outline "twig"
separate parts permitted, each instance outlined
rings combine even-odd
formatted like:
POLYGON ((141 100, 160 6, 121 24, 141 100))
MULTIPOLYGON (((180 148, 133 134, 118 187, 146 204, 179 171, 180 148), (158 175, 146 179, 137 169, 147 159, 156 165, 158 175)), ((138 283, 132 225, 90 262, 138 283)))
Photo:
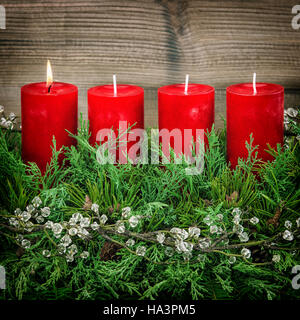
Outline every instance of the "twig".
MULTIPOLYGON (((222 254, 226 256, 231 256, 242 257, 242 255, 240 254, 225 252, 224 250, 231 250, 248 247, 253 247, 259 245, 264 245, 271 249, 278 250, 299 250, 299 247, 291 248, 287 248, 272 246, 269 243, 280 237, 282 234, 281 232, 270 238, 262 240, 245 242, 246 243, 239 243, 228 245, 218 247, 217 244, 229 237, 227 236, 234 233, 230 232, 223 235, 212 243, 212 245, 207 248, 202 248, 198 245, 193 244, 194 246, 194 250, 204 253, 217 253, 222 254)), ((138 233, 127 230, 123 233, 119 233, 115 230, 113 225, 110 226, 106 225, 97 229, 98 234, 108 241, 115 243, 124 248, 131 253, 137 255, 135 251, 131 250, 128 246, 121 242, 112 238, 111 236, 119 236, 127 238, 134 238, 143 241, 152 243, 157 244, 156 235, 162 232, 169 232, 168 230, 151 232, 145 233, 138 233)), ((56 246, 57 245, 50 236, 46 229, 44 225, 37 225, 33 227, 33 231, 39 231, 43 230, 50 241, 56 246)), ((0 226, 4 227, 13 232, 20 233, 32 233, 23 229, 21 230, 17 228, 3 224, 0 224, 0 226)), ((152 263, 157 264, 172 264, 176 261, 166 262, 160 262, 154 261, 147 257, 143 256, 143 258, 152 263)), ((175 244, 174 241, 165 240, 164 245, 175 248, 175 244)), ((251 264, 258 265, 263 265, 270 264, 273 262, 259 263, 253 263, 243 259, 251 264)), ((295 231, 295 235, 299 233, 299 231, 295 231)))

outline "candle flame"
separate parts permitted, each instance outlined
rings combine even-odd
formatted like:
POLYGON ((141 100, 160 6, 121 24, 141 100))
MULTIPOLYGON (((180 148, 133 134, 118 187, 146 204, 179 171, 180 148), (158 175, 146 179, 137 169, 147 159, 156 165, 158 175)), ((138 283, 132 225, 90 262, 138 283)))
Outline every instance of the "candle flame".
POLYGON ((53 83, 53 77, 51 65, 49 59, 47 62, 47 80, 46 85, 48 89, 53 83))

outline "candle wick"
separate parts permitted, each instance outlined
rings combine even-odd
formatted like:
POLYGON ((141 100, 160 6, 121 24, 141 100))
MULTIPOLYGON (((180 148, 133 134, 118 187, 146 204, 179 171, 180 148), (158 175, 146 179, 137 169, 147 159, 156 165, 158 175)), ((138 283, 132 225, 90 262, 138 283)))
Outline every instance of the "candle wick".
POLYGON ((188 90, 189 76, 190 75, 186 74, 185 85, 185 87, 184 94, 186 94, 187 96, 188 90))
POLYGON ((48 87, 48 92, 49 94, 51 89, 52 85, 51 83, 48 87))
POLYGON ((256 73, 253 73, 253 90, 255 96, 257 92, 256 85, 256 73))
POLYGON ((114 73, 113 78, 113 82, 114 92, 114 96, 117 96, 117 87, 116 76, 114 73))

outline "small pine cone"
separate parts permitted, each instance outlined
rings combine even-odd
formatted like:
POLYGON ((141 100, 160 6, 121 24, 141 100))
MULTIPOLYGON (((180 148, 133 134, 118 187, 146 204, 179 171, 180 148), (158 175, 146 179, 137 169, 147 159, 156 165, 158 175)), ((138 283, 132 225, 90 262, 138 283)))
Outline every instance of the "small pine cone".
POLYGON ((111 214, 114 212, 114 208, 110 207, 109 209, 108 207, 108 213, 111 214))
POLYGON ((270 257, 270 256, 269 252, 264 249, 257 246, 257 247, 252 248, 252 254, 253 262, 258 263, 263 263, 268 261, 270 257))
POLYGON ((25 249, 21 247, 18 247, 16 251, 16 254, 18 258, 21 258, 24 253, 25 253, 25 249))
POLYGON ((120 257, 115 254, 122 248, 121 246, 117 244, 112 242, 106 241, 101 249, 100 255, 100 259, 104 261, 114 260, 118 260, 120 257))

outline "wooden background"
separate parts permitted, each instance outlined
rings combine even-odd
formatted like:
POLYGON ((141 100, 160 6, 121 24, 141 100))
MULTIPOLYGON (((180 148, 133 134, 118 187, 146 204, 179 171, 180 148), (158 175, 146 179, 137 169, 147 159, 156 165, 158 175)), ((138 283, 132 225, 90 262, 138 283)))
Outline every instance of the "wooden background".
POLYGON ((40 1, 0 0, 0 4, 6 7, 6 30, 0 30, 0 105, 4 105, 7 112, 13 111, 20 115, 20 87, 25 83, 44 81, 46 76, 46 59, 51 59, 55 80, 73 83, 79 87, 79 107, 86 117, 87 111, 86 91, 89 87, 112 82, 112 74, 116 72, 118 82, 140 85, 145 88, 145 126, 157 126, 157 88, 167 84, 184 82, 185 73, 189 73, 191 82, 211 84, 216 88, 216 125, 221 126, 220 115, 225 113, 225 88, 232 83, 252 81, 252 73, 257 71, 257 80, 277 83, 283 85, 286 90, 285 107, 299 105, 300 91, 300 30, 293 30, 291 26, 292 15, 291 10, 298 1, 282 0, 225 0, 221 1, 181 0, 144 0, 140 1, 122 0, 56 0, 40 1))

